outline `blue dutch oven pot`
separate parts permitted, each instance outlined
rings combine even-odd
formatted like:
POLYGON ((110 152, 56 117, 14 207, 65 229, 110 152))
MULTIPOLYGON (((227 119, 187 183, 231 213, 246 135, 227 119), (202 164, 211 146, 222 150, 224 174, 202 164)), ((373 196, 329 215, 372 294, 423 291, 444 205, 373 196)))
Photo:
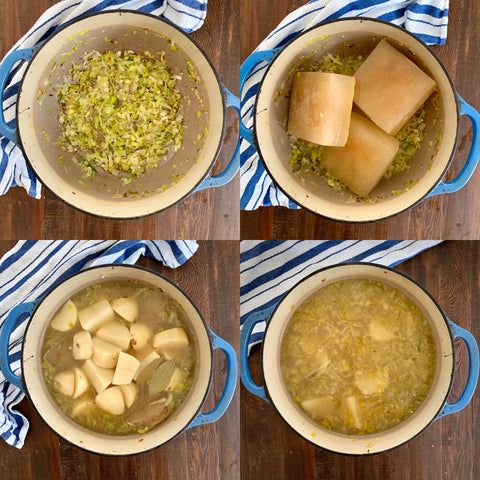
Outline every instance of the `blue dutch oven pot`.
POLYGON ((231 345, 216 335, 206 324, 198 309, 185 292, 167 278, 155 272, 137 266, 115 265, 107 265, 84 270, 68 278, 57 285, 38 301, 19 305, 10 312, 2 328, 0 335, 0 368, 6 379, 26 393, 30 401, 40 416, 54 432, 76 446, 95 453, 110 455, 128 455, 141 453, 160 446, 190 428, 219 420, 227 409, 234 395, 238 372, 238 365, 235 351, 231 345), (142 435, 116 436, 104 435, 89 431, 75 423, 63 414, 55 404, 46 387, 42 375, 41 347, 44 334, 49 322, 56 311, 75 293, 90 285, 101 282, 118 280, 134 280, 160 288, 181 304, 189 320, 191 331, 196 340, 197 364, 194 383, 186 399, 176 412, 161 424, 142 435), (215 407, 209 413, 201 413, 201 409, 206 399, 212 379, 213 365, 213 352, 217 349, 221 350, 226 358, 226 380, 223 392, 215 407), (11 369, 9 351, 8 347, 11 334, 18 322, 24 320, 27 316, 31 316, 26 329, 22 346, 21 364, 22 374, 17 376, 11 369))
POLYGON ((479 113, 462 99, 455 89, 447 71, 432 50, 418 38, 404 29, 382 20, 358 17, 341 19, 322 23, 303 32, 288 42, 285 46, 270 50, 253 52, 241 66, 240 83, 244 121, 252 111, 253 119, 247 126, 241 121, 240 135, 256 149, 268 173, 278 188, 298 205, 312 212, 333 220, 349 222, 370 222, 386 219, 410 208, 427 198, 446 193, 453 193, 464 187, 472 175, 480 159, 479 113), (387 38, 389 42, 408 56, 427 72, 436 81, 439 93, 438 108, 433 100, 426 101, 426 124, 425 137, 421 147, 409 161, 410 169, 381 182, 373 191, 366 201, 359 201, 349 192, 334 190, 321 178, 306 177, 293 173, 289 165, 290 139, 285 128, 289 105, 289 97, 294 70, 301 64, 313 63, 329 51, 339 52, 344 55, 368 54, 382 38, 387 38), (457 146, 459 121, 464 114, 472 121, 472 143, 468 157, 461 171, 456 178, 448 182, 443 180, 450 166, 457 146))
POLYGON ((380 265, 364 263, 345 263, 320 270, 305 278, 296 285, 282 298, 278 304, 263 311, 256 312, 249 317, 242 327, 240 341, 240 371, 242 383, 248 391, 272 404, 287 423, 300 435, 317 446, 337 453, 361 455, 383 452, 406 443, 419 434, 433 422, 444 416, 461 411, 472 398, 479 377, 479 352, 477 342, 471 333, 459 327, 449 320, 432 296, 417 282, 401 272, 380 265), (304 300, 320 288, 334 282, 353 278, 367 279, 382 282, 403 292, 422 310, 431 327, 436 347, 436 371, 432 386, 425 400, 415 413, 406 420, 392 429, 372 435, 350 436, 341 434, 325 429, 308 417, 294 402, 284 386, 280 370, 280 345, 284 330, 294 310, 304 300), (248 348, 253 329, 257 323, 267 321, 261 355, 264 385, 260 386, 255 384, 250 374, 248 364, 248 348), (468 378, 462 393, 454 403, 447 402, 453 381, 455 370, 455 357, 454 342, 457 338, 465 342, 468 352, 469 363, 468 378))
POLYGON ((117 10, 101 12, 81 17, 57 31, 41 44, 34 47, 12 51, 4 60, 0 68, 0 103, 12 95, 4 89, 11 76, 23 72, 17 100, 15 118, 7 122, 0 111, 0 133, 20 147, 31 168, 42 184, 58 197, 73 207, 90 214, 108 218, 135 218, 157 213, 183 200, 196 191, 224 186, 234 178, 239 168, 239 140, 231 160, 221 173, 212 176, 211 171, 220 152, 225 131, 226 107, 233 107, 239 112, 239 100, 221 82, 210 60, 194 40, 174 25, 153 15, 137 11, 117 10), (176 84, 182 96, 182 111, 185 126, 181 149, 162 160, 159 166, 140 176, 129 185, 123 186, 118 177, 98 171, 91 181, 85 179, 79 165, 73 160, 74 154, 62 150, 56 141, 62 134, 58 120, 59 108, 56 91, 69 75, 72 60, 82 64, 82 56, 94 50, 104 52, 112 49, 154 53, 163 51, 165 60, 173 73, 182 77, 176 84), (197 75, 190 75, 192 67, 197 75))

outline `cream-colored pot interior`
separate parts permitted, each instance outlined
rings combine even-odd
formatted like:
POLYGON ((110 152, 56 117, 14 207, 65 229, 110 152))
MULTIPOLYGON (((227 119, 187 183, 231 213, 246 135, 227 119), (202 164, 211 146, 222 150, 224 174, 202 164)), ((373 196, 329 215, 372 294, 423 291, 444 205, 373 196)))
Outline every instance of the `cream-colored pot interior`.
POLYGON ((126 455, 140 453, 162 445, 185 429, 194 418, 202 406, 210 384, 212 364, 212 352, 209 337, 203 320, 195 306, 181 290, 168 280, 150 271, 138 267, 118 266, 107 266, 83 271, 60 284, 43 299, 35 311, 26 331, 22 354, 23 377, 27 393, 37 412, 56 433, 78 447, 97 453, 109 455, 126 455), (181 304, 190 321, 191 331, 196 341, 197 364, 193 386, 182 406, 170 418, 144 435, 114 436, 104 435, 84 429, 64 415, 52 400, 43 379, 42 373, 41 345, 46 328, 54 313, 76 292, 92 284, 118 280, 136 280, 161 288, 181 304))
POLYGON ((369 454, 381 452, 395 447, 407 442, 429 425, 443 407, 450 389, 453 373, 453 346, 451 336, 442 312, 425 290, 408 278, 395 271, 371 264, 346 264, 319 271, 297 285, 280 302, 268 323, 263 345, 262 362, 266 388, 274 406, 289 425, 306 439, 318 446, 335 452, 347 454, 369 454), (280 345, 284 330, 294 310, 309 296, 320 288, 334 282, 353 278, 370 279, 385 283, 403 292, 417 304, 424 314, 432 329, 437 351, 436 356, 436 371, 432 387, 424 402, 414 414, 401 424, 387 431, 373 435, 359 436, 349 436, 336 433, 321 427, 307 416, 294 402, 285 388, 280 369, 280 345))
POLYGON ((91 15, 74 22, 51 37, 31 60, 24 77, 18 97, 17 112, 17 125, 20 143, 29 162, 41 182, 60 198, 78 209, 100 216, 118 218, 132 218, 151 214, 169 207, 189 195, 209 173, 217 156, 222 140, 224 125, 224 104, 220 85, 215 72, 207 57, 188 36, 173 26, 153 16, 137 12, 115 11, 91 15), (61 134, 58 118, 59 108, 55 88, 64 82, 72 61, 79 62, 83 54, 96 50, 102 53, 109 50, 122 51, 128 49, 140 53, 148 51, 152 54, 163 51, 167 63, 173 73, 182 77, 176 84, 183 97, 184 133, 181 149, 163 158, 159 167, 139 176, 135 181, 123 187, 118 177, 99 170, 92 181, 83 177, 80 167, 72 158, 74 154, 63 151, 56 143, 61 134), (196 80, 188 71, 190 61, 200 80, 196 80))
MULTIPOLYGON (((443 177, 456 147, 458 120, 458 111, 456 98, 452 84, 446 72, 434 54, 419 40, 401 28, 376 20, 359 18, 340 20, 326 23, 307 31, 288 44, 275 58, 267 71, 259 89, 255 111, 255 131, 259 153, 270 175, 283 192, 299 205, 313 212, 335 220, 354 222, 364 222, 380 220, 404 211, 424 198, 443 177), (422 146, 410 160, 410 169, 387 180, 382 180, 366 201, 357 201, 357 197, 349 191, 332 190, 323 178, 306 177, 303 183, 300 175, 293 173, 289 165, 290 141, 285 127, 288 111, 293 72, 300 64, 313 63, 328 52, 337 53, 345 56, 371 52, 375 45, 384 37, 394 46, 405 54, 437 82, 440 98, 439 107, 430 99, 426 104, 426 134, 422 146)), ((407 93, 410 86, 404 85, 407 93)))

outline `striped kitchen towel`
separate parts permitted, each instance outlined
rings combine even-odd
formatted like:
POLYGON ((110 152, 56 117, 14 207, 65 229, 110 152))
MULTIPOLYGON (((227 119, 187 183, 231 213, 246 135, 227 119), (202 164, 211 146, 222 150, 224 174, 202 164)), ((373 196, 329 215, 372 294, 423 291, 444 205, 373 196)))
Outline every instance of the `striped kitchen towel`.
MULTIPOLYGON (((287 16, 267 38, 257 47, 256 52, 281 47, 305 30, 325 21, 346 17, 361 16, 381 19, 402 26, 429 44, 442 44, 446 41, 449 4, 448 0, 377 0, 373 1, 353 0, 313 0, 287 16)), ((293 209, 300 208, 280 191, 275 186, 266 172, 254 146, 242 139, 240 151, 241 161, 240 175, 241 191, 240 209, 254 210, 262 206, 283 206, 293 209)), ((253 115, 256 93, 267 68, 267 62, 260 62, 254 68, 241 87, 241 106, 242 121, 247 128, 253 128, 253 115)))
MULTIPOLYGON (((176 268, 188 260, 198 248, 198 244, 194 241, 21 241, 10 251, 0 259, 0 328, 11 309, 19 304, 39 299, 57 283, 84 268, 111 263, 134 264, 142 254, 151 257, 171 268, 176 268)), ((28 420, 14 408, 24 398, 24 393, 8 382, 0 371, 0 434, 7 443, 18 448, 22 448, 29 425, 28 420)), ((20 373, 21 342, 28 318, 22 318, 11 335, 10 344, 10 355, 12 369, 16 375, 20 373)))
MULTIPOLYGON (((43 14, 29 31, 18 41, 10 51, 22 48, 32 47, 44 40, 64 25, 84 15, 106 10, 119 9, 125 9, 136 10, 157 15, 175 24, 187 32, 195 31, 203 25, 207 12, 207 0, 64 0, 50 8, 43 14)), ((35 198, 41 198, 41 184, 28 166, 19 148, 7 138, 0 136, 0 195, 4 194, 13 186, 21 186, 25 188, 29 195, 35 198)), ((27 65, 23 63, 12 70, 4 92, 3 111, 7 122, 12 129, 15 125, 16 99, 20 83, 27 65)))
MULTIPOLYGON (((439 243, 439 241, 240 241, 240 304, 241 326, 250 315, 275 306, 286 293, 300 281, 312 273, 322 268, 343 262, 370 262, 392 267, 439 243)), ((254 328, 250 341, 249 348, 262 340, 266 322, 259 322, 254 328)))

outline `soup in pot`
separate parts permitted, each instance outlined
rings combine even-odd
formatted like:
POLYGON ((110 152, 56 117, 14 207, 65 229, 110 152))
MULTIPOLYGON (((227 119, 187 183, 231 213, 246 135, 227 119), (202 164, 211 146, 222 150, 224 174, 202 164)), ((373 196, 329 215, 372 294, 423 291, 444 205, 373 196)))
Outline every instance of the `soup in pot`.
POLYGON ((159 288, 134 281, 113 281, 91 285, 72 296, 54 315, 46 331, 42 346, 42 366, 45 383, 56 404, 70 418, 85 428, 102 433, 114 435, 126 435, 147 432, 170 417, 180 406, 185 399, 192 385, 196 365, 195 340, 189 328, 188 318, 180 304, 159 288))
POLYGON ((398 290, 380 282, 363 279, 354 279, 336 282, 321 288, 301 303, 292 315, 282 338, 280 359, 281 371, 286 388, 294 401, 306 414, 323 427, 346 435, 361 435, 378 433, 394 427, 405 420, 417 410, 427 396, 435 374, 436 350, 431 328, 420 309, 408 297, 398 290))

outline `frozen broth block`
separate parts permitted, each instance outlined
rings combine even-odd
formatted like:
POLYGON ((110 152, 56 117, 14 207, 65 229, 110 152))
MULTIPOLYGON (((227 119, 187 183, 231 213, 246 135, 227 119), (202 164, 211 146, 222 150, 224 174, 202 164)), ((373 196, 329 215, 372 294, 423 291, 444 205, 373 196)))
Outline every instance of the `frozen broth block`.
POLYGON ((288 126, 288 132, 294 136, 317 144, 329 146, 344 146, 347 140, 354 93, 355 79, 350 76, 321 72, 300 72, 295 75, 293 82, 290 104, 288 126))
POLYGON ((399 146, 399 141, 394 137, 387 134, 373 123, 360 115, 352 111, 349 136, 345 147, 331 147, 324 150, 320 162, 327 171, 345 184, 355 193, 362 197, 368 196, 382 178, 397 153, 399 146))
POLYGON ((354 99, 355 104, 375 123, 386 132, 391 135, 395 135, 408 121, 433 92, 437 83, 405 56, 389 44, 386 40, 382 40, 375 48, 360 67, 355 74, 356 81, 354 99))

